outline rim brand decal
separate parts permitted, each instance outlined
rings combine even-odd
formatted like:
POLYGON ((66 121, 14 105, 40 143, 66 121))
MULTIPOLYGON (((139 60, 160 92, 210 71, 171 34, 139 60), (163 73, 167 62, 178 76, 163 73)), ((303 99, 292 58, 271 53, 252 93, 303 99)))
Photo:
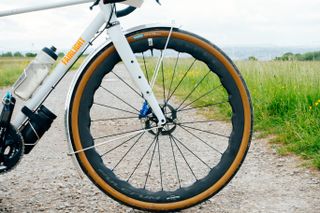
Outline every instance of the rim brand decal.
POLYGON ((66 55, 62 60, 62 63, 66 65, 67 65, 74 56, 81 48, 85 42, 85 40, 81 38, 79 38, 77 42, 76 42, 72 48, 66 55))
POLYGON ((139 34, 137 36, 136 34, 133 38, 136 40, 141 39, 144 37, 144 34, 139 34))

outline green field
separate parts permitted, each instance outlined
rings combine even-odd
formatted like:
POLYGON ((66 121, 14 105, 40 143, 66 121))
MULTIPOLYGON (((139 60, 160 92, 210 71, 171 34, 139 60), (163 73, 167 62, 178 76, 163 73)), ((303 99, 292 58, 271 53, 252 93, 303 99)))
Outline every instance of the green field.
MULTIPOLYGON (((11 85, 15 82, 22 72, 32 59, 33 58, 23 57, 0 57, 0 87, 10 86, 11 85)), ((73 67, 72 69, 74 70, 78 69, 84 59, 82 56, 78 61, 73 67)))
MULTIPOLYGON (((248 85, 252 98, 254 108, 255 122, 255 130, 259 132, 261 137, 270 135, 274 136, 272 142, 280 144, 279 153, 284 154, 294 153, 305 159, 307 164, 320 169, 320 66, 320 62, 277 61, 260 62, 258 61, 240 61, 236 63, 248 85)), ((30 59, 26 58, 0 58, 0 87, 11 85, 17 78, 30 59)), ((193 86, 202 76, 197 75, 196 72, 190 72, 186 78, 185 87, 193 86)), ((211 108, 220 114, 220 119, 229 115, 230 110, 224 108, 224 105, 219 105, 219 109, 211 108)), ((194 67, 197 70, 208 69, 201 64, 194 67)), ((211 99, 202 99, 200 104, 210 103, 211 99)), ((199 95, 202 91, 207 91, 207 88, 198 88, 199 95)), ((174 64, 167 64, 168 68, 166 74, 171 71, 169 69, 174 64)), ((184 58, 186 67, 190 64, 189 60, 184 58)), ((177 95, 183 95, 183 86, 181 90, 177 95)), ((217 82, 217 79, 207 79, 212 82, 217 82)), ((77 63, 76 68, 80 65, 77 63)))
POLYGON ((10 57, 6 58, 5 57, 1 57, 0 60, 0 87, 8 86, 12 85, 19 76, 23 70, 28 64, 31 59, 29 58, 14 58, 10 57))

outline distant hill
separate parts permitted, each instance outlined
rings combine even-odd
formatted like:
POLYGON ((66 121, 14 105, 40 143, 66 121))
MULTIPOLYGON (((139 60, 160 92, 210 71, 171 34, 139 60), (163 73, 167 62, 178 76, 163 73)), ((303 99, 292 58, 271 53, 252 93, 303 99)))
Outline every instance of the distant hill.
POLYGON ((276 57, 275 60, 286 61, 292 61, 296 60, 297 61, 320 61, 320 51, 316 51, 314 52, 308 52, 303 54, 297 53, 299 54, 294 54, 290 52, 284 54, 280 57, 276 57))

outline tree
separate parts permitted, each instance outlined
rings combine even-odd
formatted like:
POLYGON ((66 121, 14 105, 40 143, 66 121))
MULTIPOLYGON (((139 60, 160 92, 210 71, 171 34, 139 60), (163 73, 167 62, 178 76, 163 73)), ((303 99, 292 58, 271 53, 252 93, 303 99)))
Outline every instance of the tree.
POLYGON ((59 57, 64 57, 66 55, 62 52, 61 52, 59 53, 58 54, 59 57))
POLYGON ((36 54, 34 53, 29 52, 25 54, 27 58, 28 57, 36 57, 36 54))
POLYGON ((286 53, 282 56, 282 60, 285 61, 291 61, 295 59, 293 58, 295 58, 293 53, 289 52, 287 53, 286 53))
POLYGON ((15 57, 23 57, 23 54, 19 52, 16 52, 12 55, 15 57))
POLYGON ((251 56, 247 59, 250 61, 258 61, 258 60, 255 56, 251 56))
POLYGON ((12 52, 7 52, 5 53, 4 53, 0 56, 5 57, 12 57, 13 56, 12 52))
POLYGON ((275 60, 282 61, 320 61, 320 51, 315 51, 317 52, 307 52, 302 54, 298 53, 299 54, 294 54, 289 52, 279 57, 276 57, 275 60))

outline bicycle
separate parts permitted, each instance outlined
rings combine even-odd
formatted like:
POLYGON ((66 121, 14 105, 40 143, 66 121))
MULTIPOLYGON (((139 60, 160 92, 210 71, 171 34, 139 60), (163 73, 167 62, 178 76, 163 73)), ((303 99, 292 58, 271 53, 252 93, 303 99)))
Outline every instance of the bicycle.
MULTIPOLYGON (((49 75, 45 74, 33 90, 30 85, 35 82, 26 71, 13 87, 13 92, 8 92, 4 98, 0 122, 0 174, 9 171, 17 165, 23 154, 28 154, 48 129, 56 116, 42 104, 73 65, 98 36, 107 31, 109 39, 89 55, 76 73, 67 97, 65 119, 67 137, 69 142, 69 153, 78 169, 88 177, 100 190, 120 203, 138 209, 154 211, 174 211, 191 207, 207 200, 220 191, 233 177, 241 166, 249 148, 252 131, 252 107, 249 93, 244 81, 234 63, 217 47, 201 37, 174 26, 154 25, 144 25, 122 32, 118 18, 128 15, 143 4, 143 0, 74 0, 22 9, 0 12, 0 17, 10 15, 90 2, 101 9, 99 13, 64 57, 49 75), (20 110, 12 123, 12 114, 16 100, 12 93, 25 100, 24 107, 20 110), (115 4, 121 2, 130 6, 117 12, 115 4), (122 86, 113 87, 115 81, 122 86), (26 95, 28 88, 32 94, 26 95)), ((55 48, 43 48, 44 55, 55 61, 57 57, 55 48)), ((49 68, 47 63, 39 65, 30 65, 26 70, 49 68)))

